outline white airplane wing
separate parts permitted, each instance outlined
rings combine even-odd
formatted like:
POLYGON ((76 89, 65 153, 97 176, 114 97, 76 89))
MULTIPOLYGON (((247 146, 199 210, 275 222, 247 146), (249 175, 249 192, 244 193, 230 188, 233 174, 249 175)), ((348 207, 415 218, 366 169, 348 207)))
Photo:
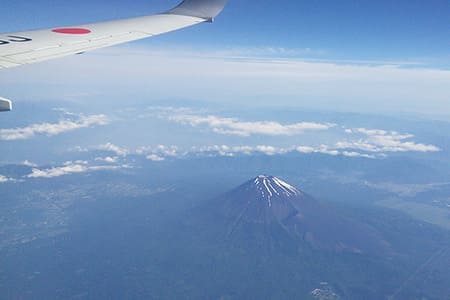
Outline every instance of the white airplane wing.
MULTIPOLYGON (((57 27, 49 29, 19 32, 0 34, 0 69, 13 67, 80 53, 131 41, 149 37, 183 28, 204 22, 211 22, 223 9, 228 0, 184 0, 176 7, 166 12, 155 15, 119 20, 68 27, 57 27)), ((12 108, 11 101, 0 97, 0 111, 6 111, 12 108)))

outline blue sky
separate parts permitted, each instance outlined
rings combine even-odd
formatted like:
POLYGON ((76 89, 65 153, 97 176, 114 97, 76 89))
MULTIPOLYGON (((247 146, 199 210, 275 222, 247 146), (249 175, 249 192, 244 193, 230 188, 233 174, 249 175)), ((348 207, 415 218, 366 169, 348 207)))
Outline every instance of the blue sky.
MULTIPOLYGON (((212 47, 224 47, 237 46, 246 47, 265 46, 298 49, 312 49, 310 56, 321 58, 371 60, 386 60, 419 61, 432 64, 436 67, 449 67, 450 46, 448 37, 450 2, 446 0, 436 0, 424 1, 418 0, 374 1, 362 0, 320 1, 312 0, 308 1, 290 0, 279 1, 263 0, 259 1, 239 0, 231 0, 229 4, 214 26, 203 26, 164 36, 143 42, 152 44, 201 45, 212 47)), ((2 5, 2 11, 7 12, 0 21, 1 31, 15 31, 22 29, 42 28, 66 24, 68 25, 133 16, 162 11, 176 4, 177 0, 97 1, 81 0, 74 2, 42 0, 35 1, 5 0, 2 5)))
MULTIPOLYGON (((0 89, 2 96, 13 99, 18 105, 22 101, 66 100, 87 103, 130 102, 137 99, 144 101, 183 100, 201 101, 253 106, 272 105, 336 111, 431 114, 446 118, 450 115, 450 57, 448 33, 450 2, 441 0, 421 1, 402 0, 392 1, 266 1, 230 0, 229 4, 213 25, 205 24, 116 47, 34 65, 4 70, 0 74, 0 89)), ((78 24, 143 15, 163 11, 177 4, 177 0, 133 1, 92 1, 82 0, 68 4, 64 1, 20 1, 4 0, 1 8, 7 12, 0 21, 0 30, 6 32, 78 24)))

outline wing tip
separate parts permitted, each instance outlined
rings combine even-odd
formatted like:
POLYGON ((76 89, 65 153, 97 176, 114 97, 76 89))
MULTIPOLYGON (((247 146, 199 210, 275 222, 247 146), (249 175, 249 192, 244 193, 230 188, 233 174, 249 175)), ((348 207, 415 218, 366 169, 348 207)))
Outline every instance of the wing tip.
POLYGON ((213 22, 216 16, 221 13, 228 1, 229 0, 183 0, 179 5, 172 9, 167 12, 169 14, 183 15, 187 16, 196 17, 204 19, 209 22, 213 22))
POLYGON ((0 112, 7 111, 11 111, 12 109, 12 101, 8 100, 9 99, 1 98, 0 96, 0 112))

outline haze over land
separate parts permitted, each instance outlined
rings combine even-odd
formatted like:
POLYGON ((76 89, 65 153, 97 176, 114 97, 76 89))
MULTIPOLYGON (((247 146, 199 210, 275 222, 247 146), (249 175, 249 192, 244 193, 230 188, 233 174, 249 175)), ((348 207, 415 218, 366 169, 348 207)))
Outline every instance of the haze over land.
POLYGON ((1 285, 8 298, 115 298, 132 297, 145 298, 265 298, 296 297, 318 299, 337 296, 343 299, 418 298, 441 299, 448 294, 449 230, 450 191, 448 122, 430 121, 356 114, 274 109, 245 110, 206 107, 193 103, 190 107, 173 105, 136 106, 123 110, 91 110, 87 115, 80 106, 69 104, 63 109, 50 104, 38 107, 25 105, 19 109, 20 119, 7 114, 4 120, 8 126, 0 131, 4 160, 0 167, 2 196, 0 221, 1 285), (308 194, 313 200, 277 208, 277 202, 290 203, 290 198, 278 198, 287 187, 289 196, 308 194), (254 196, 235 188, 243 183, 257 192, 254 196), (278 179, 261 177, 255 178, 259 174, 276 175, 278 179), (270 182, 274 189, 270 198, 266 188, 270 182))
MULTIPOLYGON (((450 79, 448 47, 448 0, 417 1, 258 1, 231 1, 215 22, 146 40, 60 60, 5 70, 0 73, 0 96, 14 100, 14 111, 0 115, 0 299, 437 299, 450 299, 450 267, 450 79)), ((81 0, 71 3, 43 0, 32 2, 5 0, 1 26, 6 31, 46 28, 142 15, 167 9, 177 1, 147 0, 109 2, 81 0)))

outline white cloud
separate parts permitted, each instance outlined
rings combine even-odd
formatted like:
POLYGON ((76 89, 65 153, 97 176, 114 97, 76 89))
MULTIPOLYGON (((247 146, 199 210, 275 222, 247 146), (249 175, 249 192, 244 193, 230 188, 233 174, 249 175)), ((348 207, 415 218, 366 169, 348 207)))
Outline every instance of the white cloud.
POLYGON ((78 129, 91 127, 97 125, 104 125, 108 124, 108 118, 102 114, 97 115, 93 115, 87 116, 81 115, 77 116, 75 120, 68 119, 59 121, 58 123, 46 123, 34 124, 24 127, 18 128, 4 129, 0 129, 0 140, 19 140, 28 139, 33 137, 37 135, 42 135, 53 136, 78 129))
POLYGON ((128 149, 115 145, 109 142, 108 143, 97 146, 92 149, 96 150, 100 150, 112 152, 119 156, 125 156, 129 153, 128 149))
POLYGON ((162 155, 171 156, 177 156, 178 154, 178 147, 176 146, 170 146, 158 145, 154 151, 154 152, 164 154, 162 155))
POLYGON ((355 145, 361 145, 356 142, 352 143, 346 142, 338 142, 334 146, 322 144, 317 146, 301 145, 297 145, 282 147, 271 145, 257 145, 253 146, 247 145, 221 145, 195 146, 190 149, 185 151, 180 151, 176 146, 166 146, 160 145, 156 147, 140 147, 135 153, 139 155, 143 155, 148 159, 154 161, 162 161, 169 157, 174 157, 178 158, 187 157, 191 155, 224 156, 232 157, 239 154, 246 155, 252 155, 260 153, 267 155, 280 155, 295 152, 306 154, 311 154, 315 153, 334 156, 340 156, 365 158, 370 159, 385 158, 386 154, 380 151, 374 151, 376 146, 370 144, 364 147, 358 147, 359 151, 355 151, 355 145))
POLYGON ((251 154, 253 151, 253 147, 249 147, 244 151, 240 151, 241 147, 237 148, 233 148, 225 145, 214 145, 212 146, 193 147, 190 153, 216 153, 221 156, 232 156, 236 153, 238 153, 251 154))
POLYGON ((55 167, 48 169, 43 169, 33 168, 31 174, 27 175, 28 178, 50 178, 57 177, 70 174, 87 172, 88 171, 88 167, 84 165, 76 164, 70 164, 63 166, 59 167, 55 167))
POLYGON ((24 166, 33 167, 37 167, 37 164, 30 162, 32 161, 26 160, 22 163, 24 166))
POLYGON ((271 146, 264 145, 260 145, 255 147, 255 151, 263 153, 267 155, 284 154, 282 153, 288 152, 284 149, 271 146))
POLYGON ((88 161, 84 160, 76 160, 74 161, 66 161, 63 165, 79 164, 84 165, 88 165, 89 163, 88 161))
POLYGON ((315 151, 315 152, 335 156, 340 154, 339 151, 338 151, 334 149, 328 149, 330 148, 326 145, 320 145, 315 151))
POLYGON ((268 155, 277 155, 284 154, 292 152, 297 152, 306 154, 317 153, 329 155, 334 156, 341 155, 349 157, 355 157, 370 158, 372 159, 377 158, 373 155, 366 154, 353 151, 343 151, 341 152, 335 149, 330 148, 325 145, 321 145, 317 147, 305 146, 279 147, 265 145, 253 146, 237 146, 231 147, 224 145, 220 146, 213 146, 200 149, 200 152, 206 151, 211 152, 215 151, 224 156, 231 156, 238 153, 244 154, 261 153, 268 155))
POLYGON ((191 153, 216 153, 222 156, 233 156, 239 154, 251 155, 256 153, 260 153, 268 155, 279 155, 289 153, 294 151, 307 154, 312 153, 320 153, 335 156, 341 154, 339 151, 332 149, 328 149, 327 145, 322 145, 318 147, 300 146, 283 147, 279 147, 268 145, 246 146, 238 146, 216 145, 212 145, 214 146, 196 147, 192 148, 191 153))
MULTIPOLYGON (((261 135, 283 137, 288 137, 302 134, 306 131, 324 132, 331 128, 338 128, 348 135, 352 135, 351 139, 338 141, 333 145, 329 145, 323 144, 319 146, 302 145, 297 147, 296 151, 303 153, 321 153, 331 155, 357 156, 361 157, 374 158, 373 153, 377 153, 377 157, 385 157, 387 152, 433 152, 440 151, 440 148, 434 145, 419 143, 411 140, 416 136, 409 133, 401 133, 391 130, 359 128, 352 128, 339 127, 335 124, 327 122, 322 123, 312 122, 300 122, 289 124, 282 124, 276 121, 243 121, 237 118, 221 117, 213 114, 208 115, 186 108, 162 107, 149 107, 150 114, 145 117, 154 116, 179 123, 186 124, 194 127, 202 125, 216 133, 227 135, 234 135, 246 137, 254 135, 261 135)), ((216 149, 219 153, 221 152, 229 154, 226 149, 216 149)), ((253 148, 251 151, 255 152, 253 148)))
POLYGON ((349 157, 359 157, 375 159, 376 157, 373 155, 366 154, 353 151, 344 151, 343 150, 342 155, 349 157))
POLYGON ((315 151, 314 147, 306 146, 299 146, 295 148, 297 152, 304 153, 311 153, 315 152, 315 151))
POLYGON ((136 149, 136 154, 143 155, 147 155, 147 159, 156 161, 160 161, 164 160, 163 157, 175 157, 180 155, 180 153, 178 153, 178 146, 173 146, 159 145, 155 147, 150 146, 138 147, 140 148, 136 149))
POLYGON ((217 145, 211 145, 213 146, 192 147, 191 151, 188 153, 193 154, 201 154, 225 156, 234 156, 234 155, 239 153, 249 155, 258 152, 256 147, 265 147, 266 146, 259 146, 255 147, 253 146, 237 146, 217 145))
POLYGON ((131 168, 131 166, 126 164, 122 164, 124 165, 108 166, 104 165, 96 166, 90 166, 88 169, 88 171, 96 171, 111 170, 115 170, 122 169, 131 168))
POLYGON ((302 122, 290 124, 284 124, 274 121, 242 121, 236 118, 229 118, 212 115, 203 116, 192 113, 188 113, 184 112, 180 113, 176 111, 169 112, 165 111, 160 117, 182 124, 188 124, 194 127, 203 125, 209 127, 214 132, 219 134, 244 136, 257 135, 282 136, 292 136, 302 134, 306 131, 311 131, 326 130, 335 126, 335 124, 328 123, 302 122))
MULTIPOLYGON (((232 147, 233 151, 240 153, 247 154, 251 154, 254 150, 255 147, 247 146, 234 146, 232 147)), ((257 148, 261 150, 266 146, 258 146, 257 148)), ((221 147, 225 147, 227 146, 223 146, 221 147)))
POLYGON ((310 153, 318 153, 330 155, 335 156, 341 154, 338 150, 330 148, 326 145, 321 145, 317 147, 305 146, 298 146, 294 147, 294 150, 298 152, 307 154, 310 153))
POLYGON ((111 157, 112 156, 109 156, 105 157, 99 157, 95 158, 96 161, 100 161, 108 163, 115 163, 117 162, 119 158, 117 156, 111 157))
POLYGON ((430 145, 409 141, 407 141, 415 136, 411 134, 401 134, 396 131, 389 131, 377 129, 356 128, 346 130, 347 133, 352 134, 360 134, 366 137, 355 141, 344 141, 336 143, 336 149, 356 149, 368 152, 376 152, 380 153, 389 152, 435 152, 440 151, 440 148, 434 145, 430 145))
POLYGON ((0 175, 0 183, 4 183, 14 181, 14 179, 6 177, 7 176, 0 175))
POLYGON ((26 176, 28 178, 51 178, 58 177, 66 175, 89 172, 93 171, 112 170, 117 170, 123 168, 128 168, 128 165, 115 166, 111 165, 101 165, 89 166, 87 161, 68 161, 61 166, 45 169, 33 168, 31 173, 26 176))
POLYGON ((248 146, 238 146, 216 145, 212 145, 214 146, 193 147, 190 152, 192 154, 216 153, 221 156, 233 156, 237 154, 241 154, 250 155, 256 153, 262 153, 268 155, 284 154, 290 151, 290 149, 285 148, 266 145, 248 146))
POLYGON ((114 153, 115 155, 114 157, 110 156, 101 158, 102 157, 98 157, 97 160, 107 159, 111 161, 112 159, 119 158, 116 156, 124 157, 128 155, 131 151, 128 149, 124 147, 118 146, 112 143, 108 142, 107 143, 99 145, 87 147, 76 146, 68 149, 68 151, 80 152, 83 153, 91 151, 99 151, 97 150, 104 151, 114 153))
POLYGON ((164 161, 165 159, 164 157, 154 154, 150 154, 146 156, 146 159, 153 161, 164 161))

